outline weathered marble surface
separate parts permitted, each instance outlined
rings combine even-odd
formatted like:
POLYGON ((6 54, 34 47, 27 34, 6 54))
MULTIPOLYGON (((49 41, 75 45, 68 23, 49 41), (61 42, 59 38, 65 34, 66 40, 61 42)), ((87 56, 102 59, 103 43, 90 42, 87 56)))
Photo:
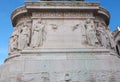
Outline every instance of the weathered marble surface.
POLYGON ((62 50, 56 49, 52 49, 34 50, 28 50, 28 49, 21 52, 21 56, 15 58, 11 60, 11 59, 3 65, 3 69, 0 71, 1 77, 1 81, 4 82, 36 82, 40 81, 45 82, 43 81, 52 82, 61 81, 65 82, 69 81, 76 82, 92 82, 94 79, 94 82, 119 82, 120 80, 120 72, 119 67, 120 69, 119 63, 120 61, 118 57, 109 54, 110 51, 107 49, 102 49, 104 48, 98 49, 93 49, 89 48, 91 49, 60 49, 62 50))
MULTIPOLYGON (((15 27, 20 31, 17 31, 17 38, 15 43, 18 43, 15 45, 15 49, 11 50, 10 52, 12 53, 17 50, 18 50, 18 52, 25 49, 29 48, 33 49, 40 48, 91 48, 97 48, 101 47, 115 51, 115 42, 111 34, 107 28, 109 28, 105 25, 102 25, 102 22, 98 21, 98 23, 95 23, 95 19, 92 15, 91 13, 85 13, 81 13, 84 15, 81 15, 87 17, 87 14, 89 14, 88 17, 89 18, 80 19, 75 18, 77 17, 76 15, 74 19, 72 18, 64 18, 64 20, 63 20, 60 18, 46 18, 42 19, 37 17, 43 14, 41 13, 33 13, 33 19, 30 25, 26 25, 27 28, 25 29, 24 25, 24 23, 23 22, 23 26, 19 26, 15 27), (25 31, 23 30, 27 30, 25 31), (17 40, 18 38, 18 42, 17 40), (25 33, 22 33, 23 32, 25 33)), ((12 47, 12 43, 10 41, 10 47, 12 47)), ((12 33, 16 33, 16 30, 15 32, 12 33)), ((68 14, 70 13, 65 13, 68 14)), ((52 14, 54 14, 53 12, 52 14)), ((43 15, 42 17, 44 17, 43 15)), ((65 17, 67 17, 66 15, 65 17)), ((12 38, 11 39, 12 41, 12 38)))
POLYGON ((14 27, 14 31, 10 37, 9 48, 9 55, 5 62, 0 68, 0 82, 120 82, 120 60, 116 51, 115 42, 109 30, 109 13, 103 8, 99 7, 99 3, 91 3, 75 1, 76 2, 56 2, 52 1, 52 2, 47 1, 47 2, 41 1, 43 2, 30 2, 26 3, 24 7, 21 7, 15 10, 12 15, 12 22, 14 27))

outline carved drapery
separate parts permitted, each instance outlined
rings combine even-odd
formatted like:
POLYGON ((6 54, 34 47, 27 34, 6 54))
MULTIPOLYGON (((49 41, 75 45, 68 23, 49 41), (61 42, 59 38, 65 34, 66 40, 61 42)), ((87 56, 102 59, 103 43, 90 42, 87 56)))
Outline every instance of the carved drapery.
POLYGON ((96 36, 96 32, 93 21, 89 19, 87 19, 85 23, 86 35, 88 44, 92 46, 94 46, 98 44, 98 40, 96 36))
POLYGON ((113 49, 115 52, 115 42, 113 36, 110 32, 108 28, 110 27, 107 27, 104 23, 98 22, 97 24, 96 31, 97 37, 100 44, 102 46, 108 49, 113 49), (106 30, 106 28, 107 28, 107 29, 106 30))
MULTIPOLYGON (((46 23, 41 18, 37 18, 37 20, 35 17, 39 16, 33 15, 33 21, 31 22, 28 21, 19 23, 15 26, 17 26, 15 31, 13 33, 11 37, 10 43, 9 44, 10 48, 9 49, 9 53, 16 51, 21 50, 28 48, 38 48, 43 46, 43 42, 45 41, 46 37, 46 30, 49 26, 53 28, 51 29, 57 30, 59 27, 59 25, 55 24, 47 24, 47 28, 46 25, 46 23)), ((79 36, 82 36, 81 40, 83 45, 94 46, 99 46, 97 45, 104 47, 108 49, 115 49, 115 44, 112 36, 108 29, 106 29, 107 27, 99 21, 97 24, 94 21, 94 19, 89 19, 90 18, 86 19, 82 19, 82 21, 74 25, 72 25, 71 32, 73 31, 73 32, 79 29, 80 30, 80 34, 82 34, 79 36)))
POLYGON ((15 28, 15 30, 12 34, 10 38, 9 45, 9 53, 8 51, 9 54, 13 52, 18 50, 18 38, 19 36, 18 32, 19 34, 18 29, 15 28))
POLYGON ((19 38, 18 43, 18 49, 21 50, 28 47, 28 46, 30 42, 30 29, 26 23, 25 23, 20 30, 19 38))
MULTIPOLYGON (((27 14, 21 15, 24 16, 19 19, 21 20, 17 20, 17 22, 16 26, 19 32, 18 31, 18 36, 17 49, 15 50, 21 50, 29 48, 38 48, 43 47, 44 44, 42 43, 46 40, 46 41, 46 45, 47 44, 49 44, 47 42, 52 41, 52 39, 46 39, 46 32, 47 34, 46 29, 49 29, 49 31, 55 32, 59 32, 58 35, 62 32, 67 31, 66 28, 71 29, 68 33, 68 35, 72 35, 72 34, 73 32, 75 36, 79 36, 80 39, 77 39, 73 40, 79 42, 81 47, 82 46, 89 46, 93 47, 100 46, 107 48, 110 48, 111 45, 113 48, 113 43, 107 42, 109 40, 113 41, 110 37, 111 35, 106 30, 104 38, 103 36, 104 34, 104 32, 101 33, 101 35, 98 27, 94 21, 96 20, 104 20, 103 18, 99 19, 101 17, 94 16, 94 14, 92 12, 88 11, 87 12, 83 10, 84 11, 76 10, 66 11, 62 11, 58 9, 54 12, 50 10, 46 11, 37 12, 33 12, 27 16, 27 14), (50 22, 53 20, 53 21, 55 20, 59 22, 50 22), (27 25, 24 24, 25 20, 27 23, 27 25), (29 20, 33 22, 28 23, 29 20), (49 28, 49 27, 53 29, 51 31, 49 28), (25 27, 29 28, 26 30, 25 27), (72 25, 72 21, 74 21, 72 25), (104 40, 105 38, 106 40, 106 41, 104 40), (25 29, 26 31, 24 32, 25 29), (79 34, 77 34, 78 33, 79 31, 79 34), (107 32, 107 36, 106 34, 107 32), (55 31, 52 31, 53 30, 55 31), (76 31, 76 34, 75 33, 76 31)), ((62 38, 61 37, 61 41, 64 41, 65 38, 67 43, 67 39, 66 37, 62 38)), ((53 38, 57 36, 57 34, 53 37, 51 38, 53 38)), ((58 40, 56 40, 57 38, 53 41, 58 41, 59 42, 58 40)), ((66 45, 72 44, 72 42, 68 44, 66 45)), ((47 47, 45 46, 47 48, 50 46, 48 45, 47 46, 47 47)), ((70 40, 73 38, 67 38, 70 39, 70 40)), ((51 33, 49 32, 49 34, 53 34, 51 33)), ((105 20, 104 23, 106 23, 105 20)), ((66 35, 67 37, 67 32, 66 35)), ((60 44, 62 43, 57 43, 60 44)), ((102 21, 98 21, 100 22, 102 21)), ((62 35, 61 33, 60 35, 62 35)), ((47 36, 49 36, 48 34, 47 36)), ((72 37, 74 36, 70 36, 72 37)))
POLYGON ((19 52, 17 51, 22 50, 26 48, 30 45, 30 38, 31 34, 30 36, 31 32, 31 22, 29 21, 25 21, 23 22, 22 22, 17 25, 16 26, 14 31, 11 36, 9 44, 9 53, 11 54, 15 52, 19 52))
POLYGON ((42 21, 41 19, 36 19, 38 20, 33 20, 33 22, 30 21, 26 21, 26 20, 22 22, 20 22, 16 25, 15 29, 10 38, 9 45, 9 53, 11 54, 15 52, 17 52, 23 50, 27 48, 34 48, 38 47, 37 48, 42 46, 43 45, 43 41, 47 38, 45 38, 46 33, 45 29, 45 25, 42 21))
POLYGON ((37 47, 41 47, 43 44, 44 39, 45 41, 45 25, 42 21, 41 19, 36 19, 38 20, 34 20, 32 30, 31 43, 31 47, 36 48, 37 47))

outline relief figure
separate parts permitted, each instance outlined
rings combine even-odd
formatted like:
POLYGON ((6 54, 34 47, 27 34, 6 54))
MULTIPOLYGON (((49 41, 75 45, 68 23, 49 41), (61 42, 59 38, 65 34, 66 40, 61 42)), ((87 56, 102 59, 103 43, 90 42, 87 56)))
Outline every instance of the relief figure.
POLYGON ((45 38, 44 35, 45 30, 43 29, 45 29, 45 25, 43 24, 41 20, 37 20, 39 21, 34 25, 32 34, 32 38, 31 45, 33 48, 42 46, 44 38, 45 38))
POLYGON ((103 24, 99 23, 98 23, 96 31, 97 33, 96 32, 97 36, 97 37, 101 46, 105 46, 103 47, 110 49, 114 49, 115 48, 115 44, 114 39, 113 39, 111 34, 108 29, 104 29, 106 28, 103 24))
POLYGON ((86 35, 87 41, 89 45, 94 46, 97 44, 98 44, 98 40, 96 36, 96 32, 93 24, 91 20, 89 19, 87 19, 85 23, 86 35))
POLYGON ((84 26, 84 23, 83 22, 79 22, 79 24, 76 24, 76 25, 72 27, 72 31, 74 31, 79 30, 80 34, 81 36, 82 34, 82 44, 86 45, 87 43, 86 30, 84 26))
POLYGON ((9 53, 13 52, 18 50, 18 31, 15 27, 15 30, 12 34, 10 38, 9 45, 9 53))
POLYGON ((104 26, 100 23, 98 23, 96 30, 96 34, 100 45, 105 47, 106 48, 109 46, 108 37, 106 34, 105 30, 106 30, 104 26))
POLYGON ((113 36, 109 30, 106 30, 106 32, 109 38, 110 48, 114 50, 114 52, 116 48, 115 47, 116 44, 114 39, 113 36))
POLYGON ((28 46, 30 42, 30 29, 27 24, 24 24, 20 31, 19 38, 18 46, 19 50, 21 50, 28 47, 28 46))

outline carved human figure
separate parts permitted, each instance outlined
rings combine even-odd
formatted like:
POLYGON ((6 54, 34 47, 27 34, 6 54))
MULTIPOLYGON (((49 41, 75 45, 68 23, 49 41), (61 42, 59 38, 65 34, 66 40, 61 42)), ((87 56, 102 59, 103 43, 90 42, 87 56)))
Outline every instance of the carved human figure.
POLYGON ((113 36, 109 30, 108 28, 106 31, 106 32, 109 38, 110 48, 114 50, 115 50, 115 44, 116 46, 115 41, 113 37, 113 36))
POLYGON ((32 38, 31 45, 33 48, 42 46, 44 38, 45 38, 44 35, 45 30, 45 26, 42 22, 41 20, 37 20, 39 21, 34 25, 32 34, 32 38))
POLYGON ((93 24, 91 20, 89 19, 87 19, 85 23, 86 35, 87 41, 89 45, 94 46, 97 44, 98 44, 98 40, 96 36, 96 32, 93 24))
POLYGON ((114 49, 115 47, 115 43, 113 39, 111 34, 108 29, 106 29, 105 25, 101 24, 103 23, 98 23, 96 31, 97 33, 96 32, 97 36, 97 37, 101 46, 104 46, 105 48, 114 49))
POLYGON ((20 31, 18 45, 18 49, 21 50, 27 47, 28 47, 28 46, 30 42, 30 29, 27 24, 26 22, 21 29, 20 31))
POLYGON ((106 30, 104 26, 100 23, 98 23, 96 29, 96 34, 99 42, 101 46, 104 46, 106 48, 109 46, 108 37, 106 34, 105 30, 106 30))
POLYGON ((9 54, 13 52, 18 50, 18 31, 15 27, 15 30, 12 34, 10 38, 9 45, 9 54))
POLYGON ((85 44, 87 43, 86 35, 86 31, 84 27, 84 22, 79 22, 79 24, 76 24, 76 25, 72 27, 72 31, 74 31, 79 30, 80 34, 82 37, 82 43, 85 44))
POLYGON ((101 46, 107 47, 107 44, 105 43, 109 42, 107 40, 108 36, 107 38, 105 31, 105 27, 103 27, 101 23, 98 23, 96 27, 96 32, 99 43, 101 46))

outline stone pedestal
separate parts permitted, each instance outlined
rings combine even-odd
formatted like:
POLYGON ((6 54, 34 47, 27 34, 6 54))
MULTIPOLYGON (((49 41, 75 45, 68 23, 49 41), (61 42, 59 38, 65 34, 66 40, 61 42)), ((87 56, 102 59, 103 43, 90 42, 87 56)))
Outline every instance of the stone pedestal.
POLYGON ((119 82, 120 80, 119 75, 120 77, 119 63, 120 61, 118 57, 116 56, 110 55, 109 51, 110 50, 101 48, 97 49, 93 48, 88 49, 84 49, 80 48, 78 49, 73 48, 75 49, 49 49, 31 50, 23 50, 21 53, 21 55, 12 59, 8 59, 6 63, 7 64, 4 64, 0 74, 1 74, 1 82, 38 82, 38 81, 42 82, 46 81, 53 82, 59 81, 64 82, 70 81, 75 82, 81 82, 79 81, 86 82, 119 82))
POLYGON ((99 6, 99 3, 90 3, 78 1, 70 2, 72 1, 60 2, 55 2, 53 1, 49 2, 43 1, 41 2, 26 2, 25 6, 19 8, 15 10, 12 14, 12 22, 15 30, 11 36, 9 47, 10 45, 9 52, 9 57, 5 60, 5 64, 0 67, 0 82, 120 82, 120 65, 119 67, 120 60, 117 55, 115 51, 114 42, 110 33, 108 29, 109 21, 109 12, 99 6))

